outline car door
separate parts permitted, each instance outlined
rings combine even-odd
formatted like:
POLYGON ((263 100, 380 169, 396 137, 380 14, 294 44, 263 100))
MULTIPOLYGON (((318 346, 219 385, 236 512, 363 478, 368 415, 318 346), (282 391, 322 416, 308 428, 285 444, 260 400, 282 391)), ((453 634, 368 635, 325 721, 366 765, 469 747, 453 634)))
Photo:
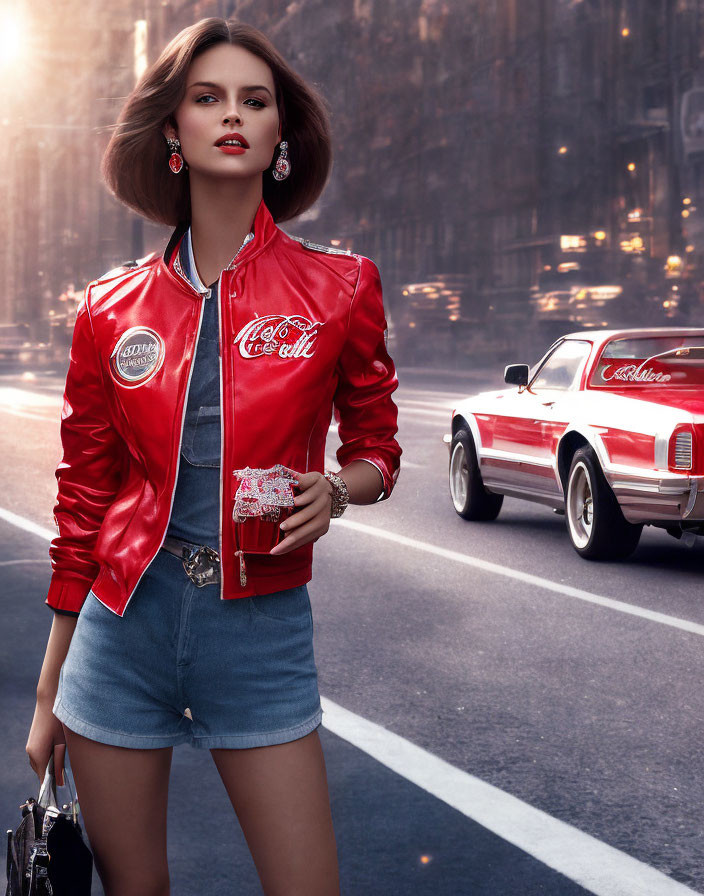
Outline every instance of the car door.
POLYGON ((494 421, 492 445, 486 457, 487 464, 482 466, 482 474, 487 485, 508 491, 524 492, 535 497, 553 497, 561 495, 561 487, 556 473, 554 461, 555 447, 568 421, 569 395, 579 389, 582 372, 591 350, 591 343, 585 340, 567 339, 559 342, 533 373, 527 387, 520 387, 504 394, 500 409, 494 421))

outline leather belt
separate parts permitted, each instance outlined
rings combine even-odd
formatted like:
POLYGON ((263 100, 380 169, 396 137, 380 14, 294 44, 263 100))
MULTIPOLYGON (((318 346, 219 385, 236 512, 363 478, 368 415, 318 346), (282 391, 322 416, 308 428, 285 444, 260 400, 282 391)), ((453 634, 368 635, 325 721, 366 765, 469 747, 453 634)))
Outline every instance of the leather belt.
POLYGON ((199 545, 176 538, 167 535, 161 547, 165 550, 182 559, 184 568, 191 581, 198 587, 213 583, 220 583, 220 558, 218 552, 205 545, 199 545))

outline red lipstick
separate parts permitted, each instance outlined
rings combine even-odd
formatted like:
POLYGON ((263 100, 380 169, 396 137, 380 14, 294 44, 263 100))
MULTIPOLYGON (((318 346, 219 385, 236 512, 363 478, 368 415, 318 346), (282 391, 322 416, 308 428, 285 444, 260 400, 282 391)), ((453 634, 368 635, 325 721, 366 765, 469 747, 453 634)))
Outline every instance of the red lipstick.
POLYGON ((230 154, 242 154, 250 146, 246 140, 241 134, 235 132, 223 135, 216 141, 215 146, 224 152, 230 154), (225 143, 225 141, 236 141, 240 142, 241 146, 225 143))

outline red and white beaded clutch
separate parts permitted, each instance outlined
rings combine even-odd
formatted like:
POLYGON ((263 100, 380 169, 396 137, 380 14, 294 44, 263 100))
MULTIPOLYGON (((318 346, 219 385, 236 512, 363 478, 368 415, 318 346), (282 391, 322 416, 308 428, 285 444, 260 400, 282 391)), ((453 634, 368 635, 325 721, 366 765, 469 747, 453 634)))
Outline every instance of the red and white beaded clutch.
POLYGON ((242 585, 246 585, 246 573, 243 553, 267 554, 284 538, 279 525, 294 511, 294 501, 297 473, 280 463, 268 468, 246 468, 232 471, 238 483, 234 498, 232 516, 235 530, 236 554, 240 559, 240 580, 242 585))

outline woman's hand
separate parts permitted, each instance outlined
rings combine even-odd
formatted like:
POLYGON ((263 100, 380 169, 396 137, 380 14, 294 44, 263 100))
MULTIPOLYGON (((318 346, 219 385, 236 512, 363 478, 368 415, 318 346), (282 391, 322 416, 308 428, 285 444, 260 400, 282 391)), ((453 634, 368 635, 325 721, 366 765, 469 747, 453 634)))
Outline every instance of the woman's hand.
POLYGON ((303 473, 294 472, 298 478, 298 483, 301 493, 294 496, 294 506, 302 508, 293 513, 282 522, 280 527, 287 536, 269 552, 273 555, 284 554, 305 544, 316 540, 329 530, 333 487, 321 472, 314 471, 303 473))
POLYGON ((34 715, 25 750, 29 757, 30 765, 39 778, 40 786, 43 782, 50 756, 53 750, 54 758, 54 769, 57 786, 62 786, 64 782, 64 763, 66 746, 64 729, 62 723, 53 713, 53 702, 37 698, 34 715))

